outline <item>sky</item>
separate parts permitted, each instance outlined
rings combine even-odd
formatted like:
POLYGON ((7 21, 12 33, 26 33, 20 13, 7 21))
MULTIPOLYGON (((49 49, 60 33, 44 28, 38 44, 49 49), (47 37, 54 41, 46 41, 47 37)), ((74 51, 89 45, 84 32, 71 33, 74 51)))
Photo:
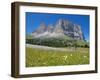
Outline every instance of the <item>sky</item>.
POLYGON ((49 24, 53 24, 54 25, 57 21, 59 19, 65 19, 70 21, 81 26, 81 28, 86 40, 89 41, 89 34, 90 36, 89 32, 90 33, 89 29, 90 23, 90 16, 88 15, 83 15, 69 14, 58 14, 44 13, 38 13, 30 12, 26 12, 26 34, 28 34, 33 32, 39 27, 42 22, 44 22, 47 26, 49 24))

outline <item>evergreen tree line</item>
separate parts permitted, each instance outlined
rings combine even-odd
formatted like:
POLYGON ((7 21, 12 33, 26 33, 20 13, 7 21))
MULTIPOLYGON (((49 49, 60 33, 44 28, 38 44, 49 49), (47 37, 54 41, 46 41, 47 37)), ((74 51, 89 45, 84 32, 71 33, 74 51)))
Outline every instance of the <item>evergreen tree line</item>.
POLYGON ((26 43, 31 44, 37 45, 41 45, 53 47, 89 47, 89 45, 86 41, 78 40, 74 40, 72 39, 70 40, 62 38, 48 38, 42 39, 44 38, 40 39, 42 38, 36 38, 32 39, 26 39, 26 43))

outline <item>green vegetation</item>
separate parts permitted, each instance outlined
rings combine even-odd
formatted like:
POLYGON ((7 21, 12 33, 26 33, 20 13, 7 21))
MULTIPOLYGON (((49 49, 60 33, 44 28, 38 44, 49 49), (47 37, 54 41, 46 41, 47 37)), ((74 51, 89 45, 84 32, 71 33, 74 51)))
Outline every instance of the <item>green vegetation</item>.
POLYGON ((51 50, 46 50, 34 48, 30 48, 26 47, 26 67, 30 67, 43 66, 56 66, 60 65, 58 66, 63 65, 78 65, 85 64, 89 64, 89 48, 78 48, 75 50, 71 50, 69 48, 66 48, 70 50, 67 51, 63 51, 51 50))
POLYGON ((85 42, 87 41, 79 40, 74 40, 70 38, 63 37, 61 38, 36 38, 30 39, 26 39, 26 43, 30 44, 39 45, 49 46, 54 47, 85 47, 83 48, 89 47, 89 43, 85 42))
POLYGON ((29 34, 26 34, 26 39, 33 39, 33 36, 29 34))
POLYGON ((41 48, 42 49, 36 48, 32 48, 26 47, 26 67, 44 66, 56 66, 60 65, 58 66, 63 65, 74 65, 89 64, 89 43, 83 40, 75 40, 67 36, 66 37, 52 38, 34 38, 33 36, 29 35, 30 36, 26 36, 26 44, 39 45, 41 45, 46 46, 60 48, 58 47, 62 48, 66 48, 66 51, 64 51, 58 50, 60 51, 54 50, 43 49, 41 48))

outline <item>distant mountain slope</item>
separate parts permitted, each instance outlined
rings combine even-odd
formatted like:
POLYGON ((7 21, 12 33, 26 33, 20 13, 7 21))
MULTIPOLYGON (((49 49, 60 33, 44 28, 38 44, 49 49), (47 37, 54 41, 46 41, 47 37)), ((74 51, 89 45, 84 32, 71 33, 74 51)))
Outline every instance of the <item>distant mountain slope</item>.
POLYGON ((82 47, 89 47, 89 43, 87 42, 86 42, 85 38, 81 29, 81 26, 71 22, 71 21, 66 20, 62 19, 60 19, 54 24, 45 25, 45 24, 44 22, 40 24, 40 27, 35 31, 29 34, 26 34, 26 42, 27 44, 40 45, 52 47, 75 47, 73 46, 82 47))
POLYGON ((76 40, 85 40, 85 38, 81 29, 81 26, 71 22, 71 21, 66 20, 62 19, 60 19, 54 24, 56 25, 50 24, 46 26, 45 23, 41 23, 39 28, 35 31, 30 34, 35 38, 47 38, 54 37, 52 38, 57 37, 69 37, 76 40))

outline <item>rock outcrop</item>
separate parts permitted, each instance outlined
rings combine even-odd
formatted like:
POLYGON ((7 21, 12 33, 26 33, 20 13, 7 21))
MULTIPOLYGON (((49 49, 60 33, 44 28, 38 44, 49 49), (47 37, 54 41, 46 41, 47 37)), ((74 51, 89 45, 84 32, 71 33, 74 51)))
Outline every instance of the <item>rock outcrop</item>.
POLYGON ((37 30, 32 33, 33 36, 37 38, 41 37, 45 37, 43 38, 48 37, 62 37, 62 36, 66 37, 67 36, 73 39, 80 40, 85 40, 82 30, 80 25, 73 23, 70 21, 62 19, 60 19, 54 24, 56 25, 50 24, 46 26, 45 23, 40 24, 40 26, 37 30))

